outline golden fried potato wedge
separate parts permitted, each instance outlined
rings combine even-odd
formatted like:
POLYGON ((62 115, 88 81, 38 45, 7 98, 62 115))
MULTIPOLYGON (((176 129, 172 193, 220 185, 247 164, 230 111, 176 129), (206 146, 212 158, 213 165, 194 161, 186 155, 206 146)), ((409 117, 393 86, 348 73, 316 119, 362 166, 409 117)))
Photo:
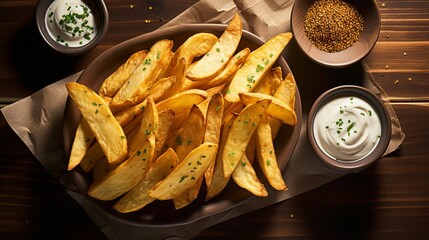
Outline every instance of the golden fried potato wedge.
POLYGON ((281 172, 278 166, 277 160, 274 148, 271 134, 271 130, 268 119, 268 117, 265 113, 261 120, 257 129, 256 142, 256 158, 258 163, 260 167, 267 179, 269 183, 274 189, 279 190, 286 190, 287 188, 285 183, 281 172))
POLYGON ((94 167, 93 165, 92 172, 93 182, 100 180, 100 179, 108 174, 112 170, 112 166, 110 166, 108 161, 107 158, 104 157, 95 162, 94 167))
POLYGON ((217 153, 214 166, 213 173, 211 174, 205 174, 207 186, 206 194, 205 199, 207 201, 218 195, 226 186, 228 183, 230 178, 225 178, 223 171, 223 163, 222 154, 232 124, 238 115, 234 115, 222 124, 220 144, 217 153))
POLYGON ((225 144, 225 147, 222 152, 224 177, 226 178, 230 177, 236 167, 241 159, 244 153, 248 143, 251 138, 253 133, 256 129, 260 120, 264 114, 271 102, 271 100, 267 99, 262 99, 252 104, 248 105, 243 109, 235 120, 232 125, 225 144))
POLYGON ((245 48, 239 52, 230 59, 225 67, 220 74, 206 81, 191 81, 191 83, 188 83, 187 88, 189 89, 194 88, 207 89, 220 85, 227 84, 230 79, 234 75, 244 62, 250 53, 250 49, 249 48, 245 48))
POLYGON ((241 38, 242 34, 242 22, 240 17, 237 13, 232 19, 223 33, 219 38, 219 39, 205 55, 198 61, 196 65, 191 68, 187 74, 187 77, 192 80, 197 81, 208 80, 206 79, 212 78, 220 73, 225 66, 229 60, 234 54, 237 48, 241 38))
POLYGON ((125 161, 112 171, 109 172, 99 180, 92 183, 88 190, 88 195, 99 200, 112 200, 117 198, 134 188, 143 178, 147 170, 152 164, 155 146, 155 135, 150 135, 137 151, 135 154, 125 161))
POLYGON ((158 123, 158 131, 156 131, 155 137, 156 141, 155 148, 155 152, 154 159, 156 159, 162 154, 164 149, 165 143, 169 134, 170 134, 171 127, 174 120, 175 116, 174 112, 172 110, 168 110, 160 113, 159 112, 158 123))
MULTIPOLYGON (((296 84, 292 74, 290 73, 289 73, 286 78, 282 81, 276 90, 273 96, 281 100, 286 103, 288 103, 291 108, 294 109, 295 105, 296 84)), ((269 120, 273 139, 276 137, 279 130, 282 125, 282 122, 277 119, 271 118, 269 120)))
POLYGON ((95 137, 100 144, 110 164, 116 163, 122 160, 127 154, 127 141, 123 129, 113 116, 113 115, 109 108, 102 98, 91 89, 81 84, 75 82, 71 82, 66 84, 67 89, 70 96, 76 104, 90 127, 95 137))
POLYGON ((218 93, 222 93, 223 90, 226 84, 224 84, 210 88, 206 90, 207 92, 207 96, 208 98, 213 96, 214 95, 218 93))
POLYGON ((167 110, 173 110, 176 114, 183 111, 189 111, 192 107, 192 106, 200 103, 205 100, 207 96, 207 92, 203 90, 195 89, 190 89, 177 94, 171 97, 157 103, 156 105, 159 112, 161 112, 167 110))
POLYGON ((275 92, 281 83, 282 81, 282 76, 283 72, 280 66, 271 68, 269 74, 270 74, 272 79, 271 80, 271 88, 270 95, 272 95, 273 96, 275 92))
POLYGON ((86 120, 82 117, 76 131, 70 154, 68 166, 67 170, 71 170, 78 165, 79 165, 85 155, 90 147, 95 137, 90 128, 86 120))
POLYGON ((185 76, 186 72, 185 73, 187 64, 185 58, 180 58, 174 68, 172 73, 176 80, 174 84, 171 87, 167 89, 160 100, 163 100, 172 96, 182 91, 186 78, 185 76))
POLYGON ((155 185, 152 189, 148 191, 148 196, 161 200, 167 200, 172 199, 176 197, 181 193, 196 183, 200 179, 202 178, 210 163, 215 156, 218 146, 219 145, 206 142, 202 144, 188 154, 188 156, 162 181, 155 185))
POLYGON ((141 98, 144 99, 151 95, 154 101, 156 102, 160 99, 164 97, 169 90, 169 89, 175 85, 176 81, 176 77, 174 76, 169 76, 161 79, 156 82, 152 85, 147 92, 145 92, 141 98))
POLYGON ((159 118, 158 111, 150 95, 147 99, 147 103, 142 113, 142 119, 136 135, 129 141, 128 154, 130 156, 134 154, 146 140, 150 136, 155 136, 158 130, 158 124, 159 118))
POLYGON ((150 197, 147 193, 150 189, 154 187, 157 183, 161 181, 169 175, 173 169, 177 166, 178 162, 177 156, 173 150, 170 148, 156 160, 150 168, 147 173, 144 177, 141 182, 126 194, 117 202, 113 206, 114 209, 120 212, 124 213, 133 212, 141 209, 155 200, 154 198, 150 197))
POLYGON ((97 141, 95 141, 88 150, 80 163, 80 167, 85 171, 87 172, 91 171, 96 163, 105 156, 105 155, 100 145, 97 141))
POLYGON ((230 102, 236 102, 240 100, 238 94, 242 92, 251 92, 267 72, 271 68, 286 46, 292 37, 292 34, 288 32, 289 33, 281 33, 277 35, 269 40, 263 45, 257 49, 251 52, 241 68, 237 72, 231 82, 228 88, 227 94, 225 95, 225 99, 230 102))
POLYGON ((260 197, 264 197, 268 196, 268 192, 264 186, 260 181, 255 171, 246 154, 243 154, 243 155, 238 165, 235 169, 232 175, 232 177, 236 184, 242 188, 246 189, 254 195, 260 197))
POLYGON ((182 126, 178 131, 175 138, 175 144, 174 149, 177 155, 180 163, 193 149, 201 145, 204 135, 205 123, 204 119, 204 115, 200 108, 195 104, 191 109, 187 119, 182 126))
POLYGON ((142 50, 132 54, 127 60, 124 64, 123 64, 104 80, 99 90, 99 95, 103 97, 114 97, 114 96, 124 84, 128 79, 137 67, 142 61, 145 57, 147 53, 147 50, 142 50))
POLYGON ((271 100, 271 103, 268 108, 267 112, 269 116, 276 118, 280 120, 284 123, 292 126, 296 124, 297 119, 295 111, 287 104, 281 100, 275 97, 266 94, 258 93, 240 93, 239 96, 243 102, 247 105, 247 104, 251 104, 259 100, 263 99, 267 99, 271 100))
POLYGON ((147 90, 157 81, 163 70, 166 70, 171 59, 172 54, 171 50, 173 45, 173 41, 164 39, 157 42, 152 46, 142 62, 138 65, 129 78, 114 96, 110 104, 114 106, 129 106, 137 103, 143 100, 142 97, 147 90))
POLYGON ((121 126, 124 126, 131 122, 136 117, 143 111, 146 106, 147 102, 146 98, 145 100, 138 104, 130 107, 124 108, 123 110, 119 111, 114 114, 115 119, 118 121, 121 126))
POLYGON ((218 40, 218 38, 216 35, 209 33, 196 33, 187 39, 175 52, 172 59, 171 64, 172 71, 180 59, 184 58, 187 67, 192 63, 195 57, 199 57, 207 53, 218 40))
MULTIPOLYGON (((207 110, 206 117, 206 122, 204 135, 203 142, 211 142, 219 145, 220 140, 220 136, 222 124, 224 108, 224 100, 222 94, 218 93, 211 97, 207 110)), ((213 174, 215 159, 211 163, 205 174, 205 179, 207 187, 211 184, 211 177, 213 174)))

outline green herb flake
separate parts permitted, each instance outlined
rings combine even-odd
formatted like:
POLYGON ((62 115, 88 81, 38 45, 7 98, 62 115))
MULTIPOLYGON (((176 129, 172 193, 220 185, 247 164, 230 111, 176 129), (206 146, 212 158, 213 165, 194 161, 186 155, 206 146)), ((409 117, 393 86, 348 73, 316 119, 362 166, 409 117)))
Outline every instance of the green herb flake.
POLYGON ((226 91, 226 94, 232 93, 231 92, 228 88, 226 91))
POLYGON ((220 48, 216 48, 216 52, 220 52, 221 51, 220 48))
POLYGON ((215 110, 217 112, 221 109, 221 105, 218 105, 215 110))
POLYGON ((260 72, 260 71, 264 70, 264 66, 263 66, 259 64, 258 64, 256 68, 256 72, 260 72))
POLYGON ((146 65, 150 65, 151 63, 151 59, 149 58, 147 59, 145 59, 144 64, 146 65))
POLYGON ((176 145, 181 146, 182 144, 182 140, 180 135, 177 135, 176 140, 175 138, 176 145))
POLYGON ((181 177, 179 181, 179 183, 180 183, 186 179, 186 178, 190 176, 187 175, 185 175, 181 177))
POLYGON ((141 154, 141 151, 139 149, 136 154, 138 156, 142 155, 141 154))
POLYGON ((122 135, 121 137, 121 141, 122 140, 126 139, 126 137, 122 135))
POLYGON ((93 107, 94 106, 98 106, 99 105, 95 102, 92 102, 93 107))
POLYGON ((245 167, 246 166, 246 162, 242 162, 242 167, 245 167))
POLYGON ((368 113, 371 118, 372 115, 372 111, 370 110, 368 110, 368 113))
POLYGON ((156 58, 159 59, 160 59, 161 55, 161 52, 159 51, 157 51, 157 55, 156 58))
POLYGON ((271 161, 269 160, 267 160, 266 163, 267 166, 270 166, 271 165, 271 161))

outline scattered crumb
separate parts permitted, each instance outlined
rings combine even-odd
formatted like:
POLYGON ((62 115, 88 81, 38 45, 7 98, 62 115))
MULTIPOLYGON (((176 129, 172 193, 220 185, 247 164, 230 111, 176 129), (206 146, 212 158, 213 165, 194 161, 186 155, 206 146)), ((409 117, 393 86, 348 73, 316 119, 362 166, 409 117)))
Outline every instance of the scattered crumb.
POLYGON ((408 77, 408 81, 412 81, 412 77, 408 77))
POLYGON ((151 23, 151 20, 149 19, 145 19, 144 22, 147 23, 151 23))
POLYGON ((388 35, 385 37, 389 38, 391 36, 388 35))
POLYGON ((387 5, 384 3, 382 3, 381 6, 384 7, 387 5))
POLYGON ((151 6, 149 6, 148 9, 151 10, 154 8, 151 6))
POLYGON ((387 69, 389 69, 389 66, 387 65, 384 67, 387 69))
POLYGON ((134 5, 130 4, 129 7, 131 9, 135 8, 134 7, 134 5))
POLYGON ((408 54, 405 52, 402 54, 405 56, 408 54))
POLYGON ((292 214, 290 214, 290 217, 293 218, 295 216, 292 214))
POLYGON ((394 84, 397 85, 399 82, 399 80, 395 80, 394 84))

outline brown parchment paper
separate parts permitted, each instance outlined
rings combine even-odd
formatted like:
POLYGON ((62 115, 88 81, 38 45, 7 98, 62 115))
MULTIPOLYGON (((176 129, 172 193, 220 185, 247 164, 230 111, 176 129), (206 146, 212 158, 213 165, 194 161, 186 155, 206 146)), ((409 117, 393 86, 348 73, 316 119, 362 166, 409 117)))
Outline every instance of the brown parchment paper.
MULTIPOLYGON (((8 123, 40 162, 47 168, 50 173, 64 185, 66 192, 78 202, 109 239, 188 239, 197 235, 203 230, 216 224, 240 215, 274 204, 315 188, 344 175, 345 173, 332 170, 326 167, 313 153, 306 136, 306 119, 307 113, 303 111, 303 119, 300 138, 293 154, 283 174, 287 177, 288 192, 280 192, 269 190, 269 198, 254 198, 237 207, 196 221, 187 225, 158 228, 144 227, 137 227, 117 220, 102 212, 80 194, 66 172, 66 161, 62 142, 63 117, 67 94, 64 84, 71 81, 76 81, 81 73, 79 72, 50 85, 30 96, 6 107, 1 110, 8 123), (55 139, 55 141, 47 141, 47 139, 55 139)), ((242 16, 244 23, 244 28, 258 35, 263 39, 266 40, 281 32, 290 31, 290 14, 294 0, 275 0, 271 1, 257 0, 244 0, 240 1, 220 0, 216 1, 201 0, 164 26, 193 23, 227 23, 237 11, 242 16)), ((388 96, 368 71, 366 64, 362 63, 365 71, 363 85, 377 94, 384 100, 392 118, 392 138, 389 146, 385 154, 392 152, 400 145, 405 136, 395 113, 388 100, 388 96)))

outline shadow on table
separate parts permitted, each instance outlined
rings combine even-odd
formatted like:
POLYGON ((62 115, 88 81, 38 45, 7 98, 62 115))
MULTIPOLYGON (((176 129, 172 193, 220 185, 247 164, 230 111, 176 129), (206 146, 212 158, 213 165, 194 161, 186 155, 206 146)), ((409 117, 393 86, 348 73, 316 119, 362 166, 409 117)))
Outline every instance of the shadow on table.
POLYGON ((28 22, 23 28, 17 31, 18 32, 12 44, 11 49, 8 50, 11 56, 11 60, 17 71, 22 74, 21 78, 24 80, 26 85, 32 90, 36 91, 48 85, 76 72, 76 67, 83 55, 77 56, 68 56, 58 53, 49 47, 44 41, 38 32, 35 20, 33 20, 28 22))

